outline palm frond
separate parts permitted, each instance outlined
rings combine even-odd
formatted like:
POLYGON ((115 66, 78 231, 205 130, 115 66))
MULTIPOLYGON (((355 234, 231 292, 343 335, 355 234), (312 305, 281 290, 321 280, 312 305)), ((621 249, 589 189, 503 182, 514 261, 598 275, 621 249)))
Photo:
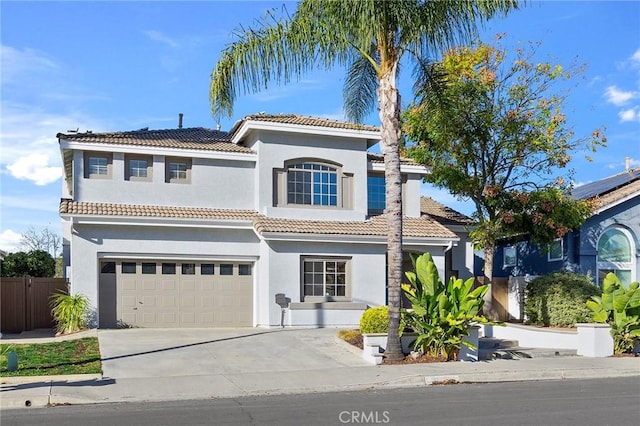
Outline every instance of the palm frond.
MULTIPOLYGON (((347 69, 347 74, 343 88, 343 93, 345 114, 348 120, 359 123, 363 121, 366 115, 371 112, 376 104, 376 92, 378 85, 378 79, 376 70, 372 64, 365 56, 358 55, 353 58, 347 69)), ((376 58, 375 50, 375 46, 372 46, 373 53, 369 56, 376 58)))

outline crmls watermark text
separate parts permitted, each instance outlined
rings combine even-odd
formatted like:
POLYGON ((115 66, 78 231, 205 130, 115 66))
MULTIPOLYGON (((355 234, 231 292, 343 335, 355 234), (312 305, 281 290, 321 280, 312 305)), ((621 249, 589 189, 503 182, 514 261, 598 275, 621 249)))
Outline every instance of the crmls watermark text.
POLYGON ((389 411, 341 411, 339 414, 339 421, 344 424, 386 424, 390 422, 389 411))

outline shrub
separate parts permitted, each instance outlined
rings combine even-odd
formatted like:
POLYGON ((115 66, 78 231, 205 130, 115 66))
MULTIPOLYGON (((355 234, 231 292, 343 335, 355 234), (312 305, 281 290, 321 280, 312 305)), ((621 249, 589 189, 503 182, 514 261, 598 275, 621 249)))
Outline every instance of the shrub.
POLYGON ((364 334, 371 333, 388 333, 388 306, 384 305, 382 306, 373 307, 364 311, 360 320, 360 332, 364 334))
POLYGON ((534 279, 527 285, 525 293, 525 312, 528 323, 536 325, 570 327, 578 323, 591 321, 591 314, 585 303, 590 297, 600 294, 599 288, 586 276, 564 271, 556 272, 534 279))
POLYGON ((590 300, 586 302, 586 306, 592 311, 594 321, 601 323, 608 323, 611 327, 611 332, 614 342, 614 353, 632 352, 640 343, 640 284, 636 282, 631 283, 628 289, 624 288, 615 274, 610 273, 604 278, 602 296, 592 296, 590 300))
POLYGON ((57 328, 58 332, 63 334, 77 332, 87 327, 87 317, 89 310, 89 299, 84 295, 79 293, 72 295, 62 292, 51 295, 52 316, 57 323, 57 328))

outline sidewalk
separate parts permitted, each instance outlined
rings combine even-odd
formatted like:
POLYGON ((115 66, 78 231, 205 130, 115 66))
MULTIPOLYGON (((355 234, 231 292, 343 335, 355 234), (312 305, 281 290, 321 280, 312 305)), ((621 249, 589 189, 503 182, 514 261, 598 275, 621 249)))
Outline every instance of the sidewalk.
MULTIPOLYGON (((184 376, 172 376, 112 378, 88 375, 84 376, 13 378, 1 378, 0 405, 2 409, 26 407, 42 407, 59 404, 79 404, 220 398, 259 395, 346 391, 402 387, 417 387, 456 382, 463 383, 551 380, 624 377, 635 376, 640 378, 640 357, 583 358, 577 357, 540 358, 513 360, 499 360, 469 363, 465 362, 373 366, 357 365, 344 366, 328 365, 324 368, 277 371, 226 372, 184 376)), ((335 346, 347 345, 354 356, 360 356, 348 344, 335 338, 335 346)))

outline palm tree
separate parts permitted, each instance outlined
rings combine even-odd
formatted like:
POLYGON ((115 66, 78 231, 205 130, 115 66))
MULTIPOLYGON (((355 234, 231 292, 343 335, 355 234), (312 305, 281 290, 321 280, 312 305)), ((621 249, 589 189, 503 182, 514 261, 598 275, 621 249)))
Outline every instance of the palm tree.
POLYGON ((402 272, 402 204, 400 165, 401 134, 400 125, 400 99, 396 84, 401 60, 406 52, 422 70, 429 54, 434 55, 443 49, 475 35, 477 23, 518 6, 515 0, 301 0, 293 17, 285 13, 280 19, 271 10, 257 23, 256 28, 240 29, 236 34, 237 40, 224 50, 212 73, 210 91, 211 111, 216 118, 225 113, 231 116, 235 99, 239 93, 253 93, 267 88, 270 82, 287 84, 292 78, 299 79, 303 74, 317 67, 346 66, 347 74, 343 91, 346 117, 358 123, 374 108, 376 97, 381 127, 381 150, 384 156, 386 188, 386 211, 388 227, 387 257, 388 273, 389 334, 386 355, 391 361, 403 358, 398 331, 399 326, 402 272))

